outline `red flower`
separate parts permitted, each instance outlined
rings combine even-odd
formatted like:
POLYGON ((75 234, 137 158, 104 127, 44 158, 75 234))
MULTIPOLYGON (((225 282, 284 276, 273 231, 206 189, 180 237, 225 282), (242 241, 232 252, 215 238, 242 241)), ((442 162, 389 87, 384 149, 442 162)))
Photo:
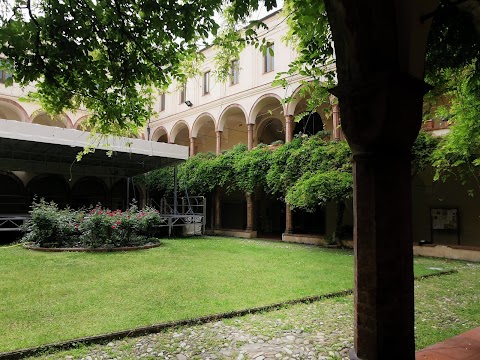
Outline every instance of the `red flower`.
POLYGON ((111 228, 114 229, 117 227, 114 225, 112 225, 111 228))
POLYGON ((122 223, 120 221, 116 221, 116 224, 119 225, 122 223))

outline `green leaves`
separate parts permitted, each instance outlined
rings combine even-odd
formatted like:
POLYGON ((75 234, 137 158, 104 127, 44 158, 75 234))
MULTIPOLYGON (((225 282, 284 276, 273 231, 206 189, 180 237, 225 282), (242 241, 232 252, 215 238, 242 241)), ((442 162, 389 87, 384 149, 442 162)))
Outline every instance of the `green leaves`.
MULTIPOLYGON (((432 155, 433 165, 436 171, 435 179, 444 181, 451 175, 457 176, 463 184, 470 183, 472 179, 477 179, 479 174, 478 170, 480 139, 480 123, 479 119, 480 109, 480 78, 477 73, 477 63, 475 62, 460 69, 448 69, 441 72, 442 77, 439 81, 445 91, 444 96, 448 98, 448 106, 442 106, 438 112, 444 118, 448 118, 450 125, 450 133, 443 137, 432 155)), ((477 181, 476 187, 480 186, 477 181)))
POLYGON ((175 78, 185 77, 184 64, 198 58, 196 42, 217 30, 218 26, 213 17, 215 11, 219 10, 221 1, 183 2, 168 1, 164 3, 148 0, 129 2, 114 0, 77 0, 66 2, 62 0, 39 2, 37 10, 32 8, 30 13, 18 7, 12 19, 4 18, 0 30, 0 52, 13 62, 16 82, 25 85, 36 81, 39 98, 44 108, 53 115, 68 110, 76 110, 82 104, 92 112, 91 124, 92 130, 102 133, 126 134, 134 132, 153 116, 152 104, 155 88, 163 89, 175 78))

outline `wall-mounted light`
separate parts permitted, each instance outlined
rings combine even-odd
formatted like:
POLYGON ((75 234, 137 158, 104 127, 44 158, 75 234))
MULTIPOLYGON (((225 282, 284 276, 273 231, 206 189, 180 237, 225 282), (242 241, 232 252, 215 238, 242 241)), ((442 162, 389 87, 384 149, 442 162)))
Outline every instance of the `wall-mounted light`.
POLYGON ((190 101, 189 100, 185 101, 185 103, 188 107, 192 107, 193 105, 194 104, 190 101))

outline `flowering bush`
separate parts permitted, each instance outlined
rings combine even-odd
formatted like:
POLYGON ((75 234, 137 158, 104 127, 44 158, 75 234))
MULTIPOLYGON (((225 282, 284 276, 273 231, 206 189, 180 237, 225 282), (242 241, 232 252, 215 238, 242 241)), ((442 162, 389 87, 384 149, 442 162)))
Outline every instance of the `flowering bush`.
POLYGON ((70 209, 60 210, 54 202, 48 203, 42 200, 33 203, 30 211, 31 217, 26 223, 24 227, 25 234, 22 241, 34 243, 38 246, 63 247, 115 247, 141 245, 148 243, 162 221, 158 211, 152 208, 148 208, 141 210, 134 204, 125 211, 117 210, 113 211, 103 208, 99 205, 92 209, 75 211, 70 209))
POLYGON ((22 240, 28 242, 32 242, 40 246, 59 246, 57 247, 67 246, 78 241, 78 227, 76 219, 78 213, 70 209, 59 209, 57 205, 53 202, 47 202, 42 199, 39 202, 33 201, 30 212, 31 218, 27 220, 23 226, 23 230, 25 234, 22 240))

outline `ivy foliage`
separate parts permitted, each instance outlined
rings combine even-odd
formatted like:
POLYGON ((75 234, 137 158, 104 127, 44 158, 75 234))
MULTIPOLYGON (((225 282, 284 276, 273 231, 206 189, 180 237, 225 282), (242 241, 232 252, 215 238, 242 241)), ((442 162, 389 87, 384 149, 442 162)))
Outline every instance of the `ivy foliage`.
POLYGON ((453 174, 465 185, 472 177, 477 180, 477 184, 480 188, 478 180, 480 167, 480 123, 479 119, 480 113, 480 78, 476 73, 476 63, 459 70, 444 70, 443 75, 447 91, 445 92, 449 99, 448 106, 439 107, 438 115, 447 119, 451 125, 449 134, 443 138, 433 155, 433 164, 436 170, 435 178, 444 181, 453 174))
MULTIPOLYGON (((310 210, 319 205, 324 205, 328 201, 342 201, 351 196, 352 189, 350 180, 349 195, 341 197, 330 189, 335 176, 343 182, 345 177, 351 177, 350 149, 345 141, 333 142, 327 139, 328 133, 321 132, 316 135, 297 137, 290 143, 274 148, 261 144, 249 152, 245 145, 239 145, 217 156, 211 153, 200 153, 190 158, 184 163, 178 166, 178 174, 179 190, 183 192, 187 190, 189 194, 204 195, 210 193, 217 187, 222 187, 226 192, 239 190, 245 193, 253 193, 257 188, 284 198, 287 194, 287 202, 294 207, 310 210), (309 194, 308 198, 295 195, 299 190, 309 194), (317 176, 315 183, 309 182, 308 177, 313 175, 317 176), (323 185, 319 184, 322 180, 328 182, 323 185), (328 174, 321 177, 317 174, 328 174), (314 185, 317 191, 312 191, 314 185), (319 191, 323 187, 325 192, 319 191)), ((148 174, 143 180, 150 189, 156 189, 167 194, 171 194, 173 190, 173 168, 162 168, 148 174)))

